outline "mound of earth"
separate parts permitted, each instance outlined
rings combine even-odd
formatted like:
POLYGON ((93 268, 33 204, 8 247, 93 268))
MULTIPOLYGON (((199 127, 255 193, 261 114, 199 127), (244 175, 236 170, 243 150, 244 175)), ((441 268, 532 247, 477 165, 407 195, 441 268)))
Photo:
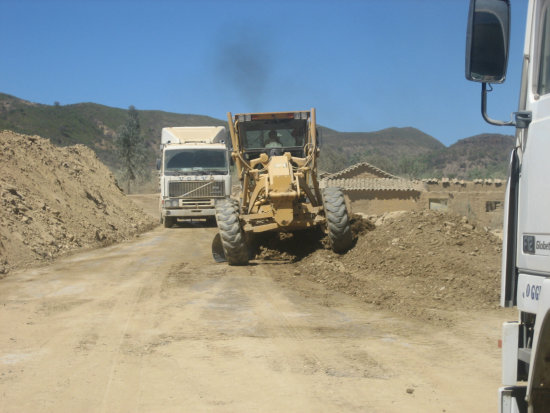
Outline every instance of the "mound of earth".
MULTIPOLYGON (((497 308, 499 303, 501 242, 496 236, 468 222, 466 218, 434 211, 389 213, 378 219, 375 226, 371 221, 361 222, 356 217, 354 227, 358 237, 355 247, 342 256, 334 253, 320 241, 315 242, 313 251, 303 257, 298 256, 290 266, 291 277, 301 276, 323 284, 330 289, 354 295, 365 301, 385 309, 425 320, 449 322, 445 311, 497 308)), ((289 250, 275 245, 288 256, 289 250)), ((275 255, 272 249, 270 259, 275 255)))
POLYGON ((6 131, 0 131, 0 274, 5 274, 10 270, 53 258, 77 249, 99 246, 130 238, 153 227, 155 222, 122 193, 108 168, 102 164, 92 150, 82 145, 67 147, 55 147, 46 139, 36 136, 29 136, 6 131))
MULTIPOLYGON (((252 240, 252 247, 254 254, 254 258, 258 260, 269 261, 295 262, 299 261, 320 249, 330 249, 328 237, 319 229, 311 229, 309 230, 297 231, 289 233, 283 233, 269 232, 256 234, 252 240)), ((371 221, 364 219, 359 215, 353 214, 350 220, 350 223, 355 243, 356 239, 369 230, 374 229, 374 225, 371 221)))

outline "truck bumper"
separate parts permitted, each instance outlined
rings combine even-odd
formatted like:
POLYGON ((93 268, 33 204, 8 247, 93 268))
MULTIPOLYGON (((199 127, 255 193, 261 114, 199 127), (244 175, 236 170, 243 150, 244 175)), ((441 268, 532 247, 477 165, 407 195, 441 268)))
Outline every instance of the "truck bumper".
POLYGON ((161 212, 162 216, 169 216, 179 218, 202 218, 215 216, 215 208, 211 208, 209 209, 162 209, 161 212))
POLYGON ((215 207, 217 202, 224 198, 188 199, 167 198, 166 200, 161 200, 160 206, 161 216, 164 217, 172 217, 185 219, 213 217, 215 216, 215 207))
POLYGON ((498 392, 499 396, 499 413, 527 413, 527 402, 525 401, 526 391, 526 386, 509 386, 507 387, 501 387, 498 392))

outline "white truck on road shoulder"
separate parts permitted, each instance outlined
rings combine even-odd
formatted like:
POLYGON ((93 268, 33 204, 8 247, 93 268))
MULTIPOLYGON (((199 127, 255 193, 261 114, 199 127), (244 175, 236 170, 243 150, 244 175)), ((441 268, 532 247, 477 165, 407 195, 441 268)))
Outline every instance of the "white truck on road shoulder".
POLYGON ((489 118, 486 111, 487 84, 504 82, 508 57, 510 8, 510 0, 471 0, 468 25, 466 59, 466 79, 482 82, 482 115, 487 122, 495 125, 516 126, 516 142, 511 158, 505 205, 502 274, 501 305, 507 307, 517 306, 519 316, 517 321, 504 323, 502 338, 502 386, 499 390, 499 413, 550 413, 550 180, 547 173, 550 160, 550 0, 529 0, 527 15, 519 106, 512 121, 500 121, 489 118))
POLYGON ((226 128, 222 126, 215 127, 167 127, 162 129, 161 138, 161 145, 162 157, 159 161, 157 166, 160 171, 160 218, 165 227, 172 227, 178 219, 206 218, 208 220, 215 220, 215 205, 218 200, 229 196, 231 189, 231 180, 229 154, 226 144, 227 140, 226 128))

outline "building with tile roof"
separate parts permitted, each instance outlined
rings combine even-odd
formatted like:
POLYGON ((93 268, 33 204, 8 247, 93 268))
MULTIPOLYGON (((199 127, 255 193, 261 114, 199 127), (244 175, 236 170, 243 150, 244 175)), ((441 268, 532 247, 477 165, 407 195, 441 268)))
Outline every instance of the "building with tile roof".
POLYGON ((344 192, 354 212, 359 212, 370 215, 376 215, 391 211, 416 209, 419 198, 423 189, 422 183, 400 178, 382 170, 366 162, 362 162, 351 166, 339 172, 328 175, 321 182, 321 187, 340 187, 344 192))
POLYGON ((505 186, 505 181, 489 179, 480 179, 469 181, 445 178, 439 179, 409 180, 395 176, 365 162, 351 166, 339 172, 322 176, 320 187, 341 187, 353 211, 367 215, 380 215, 387 212, 403 210, 416 210, 431 209, 451 212, 465 216, 470 220, 494 229, 502 227, 502 221, 505 186))

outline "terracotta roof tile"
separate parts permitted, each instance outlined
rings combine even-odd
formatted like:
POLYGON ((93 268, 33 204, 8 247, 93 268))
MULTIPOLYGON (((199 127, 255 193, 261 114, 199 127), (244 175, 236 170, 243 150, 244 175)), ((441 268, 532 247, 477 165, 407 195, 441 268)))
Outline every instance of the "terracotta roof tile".
POLYGON ((363 168, 367 171, 379 176, 381 178, 385 178, 398 179, 397 177, 386 172, 366 162, 360 162, 338 172, 332 174, 325 178, 329 180, 341 178, 347 174, 355 171, 359 169, 363 168))
POLYGON ((423 189, 417 184, 416 186, 412 181, 396 178, 351 178, 349 179, 328 179, 323 181, 326 187, 339 187, 346 191, 374 191, 378 190, 387 191, 420 191, 423 189))

